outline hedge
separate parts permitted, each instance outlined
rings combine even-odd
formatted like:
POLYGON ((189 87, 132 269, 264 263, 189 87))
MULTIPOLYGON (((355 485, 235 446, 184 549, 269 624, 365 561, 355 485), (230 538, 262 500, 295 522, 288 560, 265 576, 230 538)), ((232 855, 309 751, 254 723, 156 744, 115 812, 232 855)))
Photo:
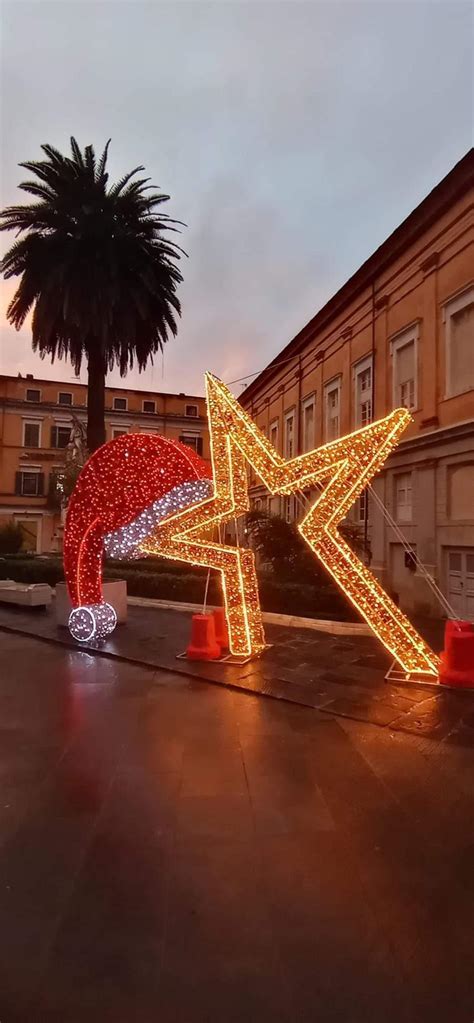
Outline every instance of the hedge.
MULTIPOLYGON (((161 570, 168 565, 165 560, 155 570, 144 561, 136 562, 125 562, 111 561, 105 563, 104 580, 125 579, 129 595, 200 604, 204 599, 207 574, 205 570, 189 572, 189 567, 185 565, 178 574, 173 567, 173 572, 161 570)), ((327 587, 278 581, 267 574, 259 574, 259 592, 263 610, 284 614, 340 620, 358 620, 357 616, 343 596, 329 583, 327 587)), ((0 579, 10 578, 23 583, 45 582, 53 587, 64 578, 62 563, 58 558, 0 558, 0 579)), ((208 604, 219 604, 222 599, 219 576, 213 572, 210 578, 208 593, 208 604)))

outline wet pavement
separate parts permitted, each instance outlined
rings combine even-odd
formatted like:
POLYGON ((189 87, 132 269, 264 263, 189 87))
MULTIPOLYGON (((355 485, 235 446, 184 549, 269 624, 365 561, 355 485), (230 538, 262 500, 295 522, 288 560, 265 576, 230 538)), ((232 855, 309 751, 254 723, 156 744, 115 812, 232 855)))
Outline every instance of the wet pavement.
MULTIPOLYGON (((198 678, 318 709, 323 713, 367 722, 395 730, 474 747, 474 690, 458 692, 423 686, 386 684, 384 677, 392 661, 377 639, 370 635, 331 634, 323 631, 271 625, 265 626, 266 637, 271 646, 261 657, 242 665, 219 662, 193 662, 177 659, 177 654, 184 651, 190 639, 191 614, 146 605, 128 607, 128 622, 118 627, 97 652, 102 656, 193 676, 198 678)), ((45 641, 63 644, 69 649, 78 649, 66 628, 57 628, 53 603, 53 608, 45 611, 26 610, 0 605, 0 637, 2 628, 40 637, 45 641)), ((439 622, 416 623, 436 651, 442 647, 443 624, 439 622)))
POLYGON ((470 1023, 474 1017, 473 968, 474 870, 474 753, 468 744, 381 727, 301 706, 0 631, 0 1017, 1 1023, 290 1023, 470 1023))

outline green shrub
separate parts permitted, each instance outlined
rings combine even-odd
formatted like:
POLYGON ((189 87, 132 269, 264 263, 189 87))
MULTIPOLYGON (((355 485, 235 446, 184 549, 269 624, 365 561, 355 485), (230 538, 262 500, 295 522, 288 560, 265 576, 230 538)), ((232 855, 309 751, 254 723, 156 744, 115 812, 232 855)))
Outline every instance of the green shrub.
POLYGON ((0 554, 15 554, 20 551, 23 540, 23 533, 19 524, 11 521, 0 527, 0 554))
MULTIPOLYGON (((357 616, 343 596, 333 586, 293 582, 282 582, 269 573, 259 573, 259 589, 262 609, 274 613, 340 620, 358 620, 357 616)), ((126 579, 128 593, 133 596, 196 604, 203 604, 208 571, 189 571, 189 566, 179 573, 172 571, 152 571, 146 562, 126 562, 110 561, 105 565, 104 580, 126 579)), ((0 579, 10 578, 23 583, 46 582, 53 587, 64 578, 62 563, 59 558, 23 557, 0 558, 0 579)), ((222 601, 220 578, 216 572, 212 572, 210 577, 207 599, 209 605, 219 605, 222 601)))

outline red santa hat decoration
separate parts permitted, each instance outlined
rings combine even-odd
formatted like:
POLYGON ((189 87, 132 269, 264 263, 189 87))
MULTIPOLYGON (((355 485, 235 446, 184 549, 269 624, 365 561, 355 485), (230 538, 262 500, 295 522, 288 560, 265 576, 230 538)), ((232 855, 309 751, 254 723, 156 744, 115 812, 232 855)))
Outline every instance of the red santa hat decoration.
POLYGON ((141 434, 124 434, 97 450, 83 468, 69 502, 64 535, 64 560, 65 576, 73 608, 69 618, 69 628, 73 637, 80 641, 105 638, 116 626, 115 609, 102 598, 102 563, 104 551, 115 558, 132 558, 140 555, 139 544, 161 521, 177 511, 211 496, 213 491, 211 467, 187 445, 164 437, 141 434))

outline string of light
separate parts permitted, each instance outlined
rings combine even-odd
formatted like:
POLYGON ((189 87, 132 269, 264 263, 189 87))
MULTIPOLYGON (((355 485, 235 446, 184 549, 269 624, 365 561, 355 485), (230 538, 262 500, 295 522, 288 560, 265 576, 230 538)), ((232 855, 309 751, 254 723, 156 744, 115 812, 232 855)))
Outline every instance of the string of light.
POLYGON ((141 546, 142 552, 155 553, 219 569, 222 575, 231 651, 240 655, 256 654, 264 647, 264 639, 253 552, 247 548, 230 547, 208 541, 209 528, 248 511, 249 505, 246 463, 250 464, 271 494, 290 495, 321 482, 325 485, 298 528, 306 541, 381 641, 407 671, 436 674, 439 660, 341 536, 337 527, 366 485, 381 467, 411 418, 407 409, 398 409, 382 419, 313 451, 285 462, 222 382, 207 373, 206 383, 215 497, 167 519, 141 546))

